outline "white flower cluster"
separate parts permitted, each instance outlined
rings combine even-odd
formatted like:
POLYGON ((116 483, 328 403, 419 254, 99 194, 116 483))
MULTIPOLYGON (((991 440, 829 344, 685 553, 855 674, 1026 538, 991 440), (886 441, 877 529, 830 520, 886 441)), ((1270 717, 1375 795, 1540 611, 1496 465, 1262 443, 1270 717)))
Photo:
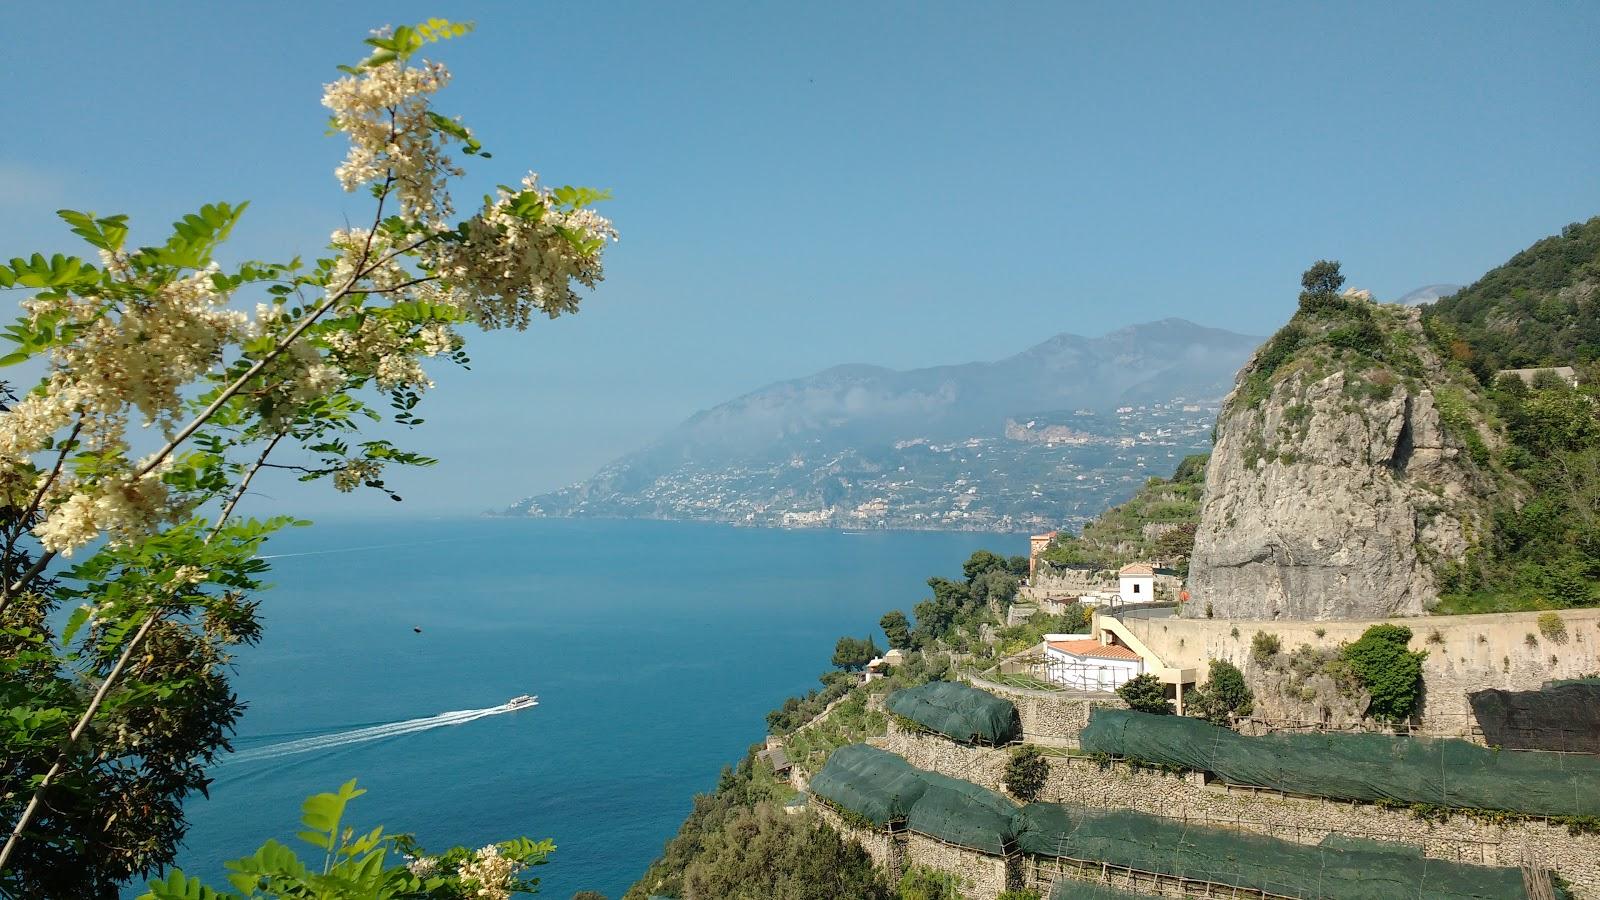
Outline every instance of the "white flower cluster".
POLYGON ((448 137, 430 119, 427 97, 443 88, 449 81, 449 71, 437 63, 413 67, 394 60, 347 76, 326 86, 322 104, 332 111, 332 127, 349 135, 351 149, 335 173, 347 192, 392 175, 404 219, 440 227, 452 211, 444 188, 447 177, 463 174, 444 152, 448 137))
POLYGON ((350 492, 367 482, 376 479, 381 472, 382 464, 371 460, 353 460, 334 472, 333 479, 335 488, 342 492, 350 492))
POLYGON ((467 225, 467 238, 460 242, 436 243, 430 264, 452 290, 440 300, 457 304, 474 322, 487 329, 509 326, 525 330, 535 312, 552 317, 577 310, 580 299, 573 288, 573 282, 592 288, 603 279, 601 248, 618 237, 612 222, 587 208, 562 211, 532 173, 522 180, 522 191, 515 193, 502 189, 467 225), (514 212, 524 193, 537 194, 543 201, 543 214, 532 218, 514 212), (593 250, 581 250, 577 244, 593 243, 593 250))
POLYGON ((421 879, 431 878, 438 870, 439 865, 437 857, 423 857, 410 860, 407 864, 407 868, 412 875, 421 879))
MULTIPOLYGON (((53 480, 40 502, 44 518, 35 531, 46 549, 67 554, 105 532, 124 539, 144 532, 184 512, 169 501, 160 468, 140 476, 126 460, 128 420, 134 409, 141 413, 146 425, 158 425, 169 437, 181 419, 184 401, 179 393, 222 360, 224 348, 248 330, 246 315, 226 308, 226 297, 213 288, 210 269, 160 286, 146 295, 128 297, 113 311, 95 299, 53 294, 23 302, 34 323, 46 316, 58 317, 78 327, 76 338, 50 351, 50 370, 43 385, 0 417, 0 469, 27 472, 33 457, 78 416, 80 449, 100 452, 113 462, 101 462, 96 477, 82 483, 66 472, 53 480)), ((37 490, 49 476, 41 473, 37 490)))
POLYGON ((246 315, 226 308, 227 296, 215 290, 211 278, 217 269, 213 267, 163 285, 149 295, 126 300, 118 316, 105 315, 100 301, 59 295, 24 302, 24 307, 36 323, 43 314, 58 314, 80 324, 82 330, 77 339, 54 350, 52 392, 91 415, 116 416, 133 406, 143 413, 147 423, 157 423, 167 428, 175 426, 183 409, 179 391, 220 361, 224 347, 245 332, 246 315))
POLYGON ((491 900, 510 900, 513 877, 521 866, 516 860, 502 856, 496 846, 491 845, 478 850, 470 857, 459 864, 457 874, 469 892, 465 896, 491 900))

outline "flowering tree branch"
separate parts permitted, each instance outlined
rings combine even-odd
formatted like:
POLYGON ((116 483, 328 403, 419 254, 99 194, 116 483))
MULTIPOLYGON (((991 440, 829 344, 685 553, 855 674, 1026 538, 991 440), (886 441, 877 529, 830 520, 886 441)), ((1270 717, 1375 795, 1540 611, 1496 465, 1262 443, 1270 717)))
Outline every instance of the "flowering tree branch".
MULTIPOLYGON (((517 187, 501 186, 473 215, 456 223, 447 184, 463 173, 446 151, 488 157, 467 127, 432 110, 431 99, 450 79, 442 64, 410 61, 425 44, 466 33, 468 26, 432 20, 370 37, 373 54, 326 87, 323 101, 350 147, 335 175, 346 190, 371 189, 376 202, 370 227, 334 231, 327 255, 312 264, 250 262, 226 271, 211 260, 245 208, 215 203, 178 221, 164 244, 129 250, 127 217, 61 211, 70 229, 99 251, 100 267, 58 253, 0 263, 0 288, 35 289, 19 322, 0 333, 17 346, 0 365, 40 358, 48 365, 42 382, 0 415, 0 493, 7 516, 0 559, 0 643, 0 687, 36 697, 34 715, 0 722, 7 748, 26 748, 0 777, 0 815, 14 818, 0 856, 0 890, 65 896, 108 893, 135 874, 168 865, 182 831, 181 796, 206 783, 200 766, 218 754, 240 709, 224 681, 228 645, 255 640, 258 629, 249 593, 260 587, 260 545, 286 518, 260 522, 234 518, 250 486, 265 469, 301 472, 301 481, 330 477, 335 489, 384 488, 383 468, 434 462, 381 440, 355 441, 363 424, 381 417, 365 397, 387 393, 401 425, 421 424, 413 411, 431 383, 423 362, 439 358, 465 364, 463 326, 526 328, 534 317, 576 312, 580 290, 602 280, 601 252, 617 233, 591 206, 608 195, 580 187, 545 188, 530 174, 517 187), (141 816, 122 815, 114 771, 161 771, 161 796, 137 800, 141 816), (161 705, 189 704, 206 728, 148 743, 141 730, 171 727, 161 705), (136 460, 127 433, 134 416, 162 431, 159 449, 136 460), (287 444, 321 458, 315 466, 275 464, 268 458, 287 444), (132 830, 152 815, 167 817, 163 837, 150 841, 132 830), (48 628, 51 610, 77 603, 58 636, 48 628), (233 307, 250 289, 265 295, 252 316, 233 307), (52 575, 50 568, 97 541, 88 558, 52 575), (209 525, 193 512, 214 502, 221 508, 209 525), (97 683, 86 698, 79 696, 80 672, 97 683), (75 792, 70 803, 52 803, 56 792, 75 792), (102 848, 86 865, 80 847, 102 848), (38 545, 18 546, 27 531, 38 545)), ((542 860, 552 846, 510 843, 433 858, 449 865, 443 875, 381 869, 378 874, 421 897, 471 888, 478 897, 499 897, 519 887, 514 872, 542 860)), ((354 797, 343 792, 312 799, 324 806, 354 797)), ((167 880, 177 898, 199 885, 167 880)))

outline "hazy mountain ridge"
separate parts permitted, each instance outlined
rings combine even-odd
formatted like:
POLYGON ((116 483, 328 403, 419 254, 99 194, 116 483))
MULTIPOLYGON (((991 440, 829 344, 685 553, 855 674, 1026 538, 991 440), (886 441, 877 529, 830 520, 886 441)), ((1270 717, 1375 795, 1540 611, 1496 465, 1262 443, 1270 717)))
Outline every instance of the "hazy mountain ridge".
POLYGON ((1143 481, 1144 457, 1161 456, 1153 472, 1167 468, 1166 456, 1205 448, 1215 407, 1260 339, 1167 318, 1093 338, 1062 333, 1005 359, 900 371, 860 364, 837 366, 803 378, 777 382, 696 414, 651 445, 609 464, 587 482, 519 502, 508 511, 512 515, 690 518, 747 523, 852 527, 1028 528, 1091 514, 1143 481), (1023 435, 1029 421, 1046 421, 1058 430, 1023 435), (1051 439, 1069 431, 1085 439, 1051 439))

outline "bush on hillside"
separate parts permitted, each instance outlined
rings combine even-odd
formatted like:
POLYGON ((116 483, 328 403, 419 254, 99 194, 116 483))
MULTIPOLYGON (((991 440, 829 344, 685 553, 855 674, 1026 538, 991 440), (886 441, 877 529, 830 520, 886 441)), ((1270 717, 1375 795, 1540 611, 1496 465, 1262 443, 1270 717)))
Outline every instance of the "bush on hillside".
POLYGON ((1130 709, 1140 712, 1163 715, 1170 714, 1172 709, 1167 699, 1165 687, 1154 674, 1146 673, 1131 679, 1115 690, 1130 709))
POLYGON ((1212 659, 1210 663, 1207 682, 1203 686, 1196 688, 1188 701, 1190 715, 1200 718, 1217 725, 1228 726, 1235 718, 1247 716, 1253 711, 1253 693, 1245 682, 1242 672, 1234 665, 1224 660, 1212 659))
POLYGON ((1368 628, 1359 639, 1343 648, 1342 657, 1371 696, 1368 714, 1377 719, 1393 722, 1406 721, 1416 712, 1423 690, 1422 665, 1426 652, 1408 650, 1408 645, 1413 633, 1408 627, 1392 624, 1378 624, 1368 628))
POLYGON ((1024 745, 1014 749, 1010 754, 1005 765, 1002 777, 1002 783, 1011 795, 1024 803, 1033 802, 1037 800, 1048 778, 1049 766, 1044 754, 1034 745, 1024 745))
POLYGON ((760 897, 775 900, 835 900, 846 897, 868 900, 892 900, 894 894, 873 865, 872 859, 858 844, 846 840, 811 813, 789 814, 773 803, 763 803, 752 809, 740 809, 718 830, 704 836, 701 850, 683 873, 684 900, 718 900, 735 897, 760 897))

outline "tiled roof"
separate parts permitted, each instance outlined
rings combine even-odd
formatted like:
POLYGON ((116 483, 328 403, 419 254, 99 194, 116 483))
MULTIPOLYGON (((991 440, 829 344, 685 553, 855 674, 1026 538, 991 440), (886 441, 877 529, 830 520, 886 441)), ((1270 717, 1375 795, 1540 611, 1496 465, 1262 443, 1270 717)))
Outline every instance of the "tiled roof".
POLYGON ((1120 569, 1120 574, 1126 576, 1154 576, 1154 569, 1149 565, 1145 564, 1131 564, 1120 569))
POLYGON ((1136 661, 1142 658, 1131 649, 1118 645, 1103 645, 1097 640, 1089 639, 1087 640, 1049 642, 1047 646, 1054 650, 1078 656, 1127 660, 1136 661))

